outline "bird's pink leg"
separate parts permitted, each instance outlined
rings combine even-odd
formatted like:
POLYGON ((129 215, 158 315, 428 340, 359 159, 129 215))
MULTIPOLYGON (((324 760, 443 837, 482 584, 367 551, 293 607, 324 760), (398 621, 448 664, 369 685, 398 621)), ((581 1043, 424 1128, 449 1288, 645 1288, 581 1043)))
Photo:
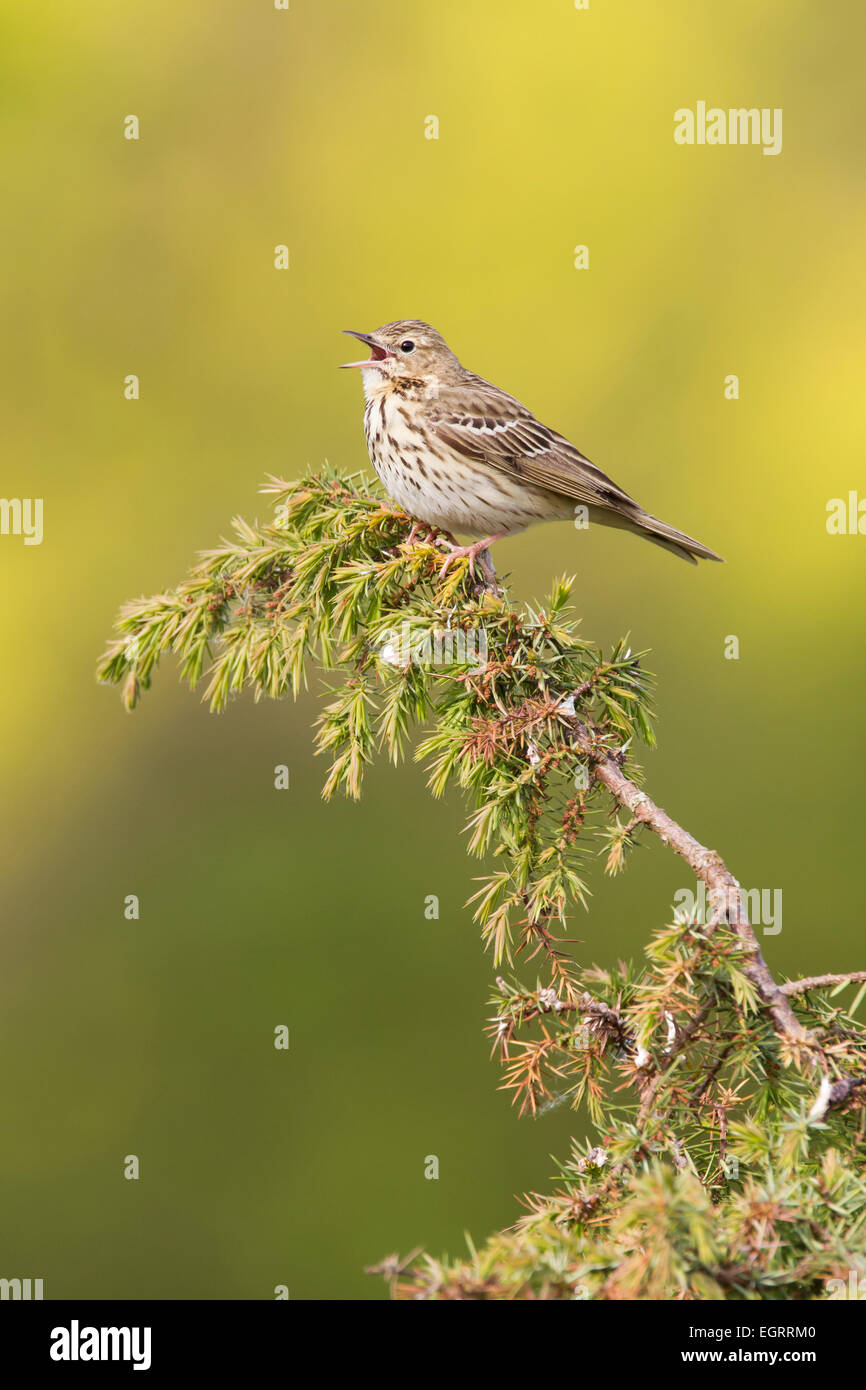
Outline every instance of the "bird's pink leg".
POLYGON ((414 522, 406 541, 402 543, 407 547, 413 544, 419 534, 424 533, 424 543, 431 543, 437 534, 436 529, 424 523, 414 522))
POLYGON ((476 542, 469 546, 461 546, 448 542, 450 553, 446 557, 439 571, 439 579, 443 578, 451 564, 458 558, 469 558, 469 568, 471 577, 475 579, 475 560, 495 542, 504 537, 508 533, 504 531, 476 542))

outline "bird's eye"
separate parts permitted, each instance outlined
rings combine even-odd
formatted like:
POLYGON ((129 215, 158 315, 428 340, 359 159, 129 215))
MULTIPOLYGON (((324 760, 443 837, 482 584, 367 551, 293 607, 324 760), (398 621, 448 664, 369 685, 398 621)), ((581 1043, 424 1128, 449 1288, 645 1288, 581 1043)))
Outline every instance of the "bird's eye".
POLYGON ((415 344, 412 340, 404 340, 400 345, 400 350, 404 353, 409 353, 414 350, 415 344))

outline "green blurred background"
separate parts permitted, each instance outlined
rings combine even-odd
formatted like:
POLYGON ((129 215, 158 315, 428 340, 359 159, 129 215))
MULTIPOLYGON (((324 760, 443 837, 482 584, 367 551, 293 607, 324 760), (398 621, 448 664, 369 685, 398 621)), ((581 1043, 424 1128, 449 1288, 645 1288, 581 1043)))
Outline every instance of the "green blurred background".
MULTIPOLYGON (((497 547, 519 598, 541 597, 554 574, 573 570, 585 634, 608 644, 627 629, 659 677, 659 750, 645 760, 653 793, 751 886, 784 889, 784 931, 765 943, 773 967, 788 973, 863 967, 862 810, 865 538, 826 534, 826 500, 863 487, 863 25, 860 7, 776 0, 708 5, 506 0, 290 0, 152 0, 134 5, 5 2, 2 7, 3 495, 45 497, 43 546, 1 537, 4 917, 2 964, 2 1276, 44 1277, 46 1297, 270 1298, 281 1283, 296 1297, 383 1297, 363 1265, 418 1244, 453 1254, 514 1218, 520 1191, 545 1187, 578 1122, 563 1110, 520 1121, 502 1091, 482 1033, 493 970, 463 905, 477 869, 464 858, 459 802, 431 803, 418 768, 375 768, 362 806, 319 802, 324 766, 309 753, 316 698, 273 707, 243 699, 213 718, 166 665, 135 716, 93 679, 94 664, 121 600, 173 584, 237 513, 263 514, 257 488, 267 470, 292 477, 326 459, 350 471, 365 463, 360 382, 334 370, 347 353, 338 331, 410 316, 432 320, 468 365, 517 394, 656 513, 723 552, 728 565, 692 569, 626 536, 548 526, 497 547), (784 153, 675 146, 673 110, 696 103, 784 108, 784 153), (273 790, 274 764, 290 764, 291 791, 273 790), (140 895, 141 921, 124 920, 123 898, 140 895), (126 374, 140 375, 141 400, 123 399, 126 374), (288 1054, 271 1045, 278 1023, 292 1030, 288 1054), (273 269, 275 244, 289 244, 291 269, 273 269), (127 1153, 141 1159, 140 1182, 122 1178, 127 1153), (590 270, 573 269, 574 245, 590 246, 590 270), (724 400, 726 374, 740 375, 740 401, 724 400), (125 115, 140 117, 140 141, 123 139, 125 115), (424 920, 424 897, 440 896, 440 921, 424 920), (739 636, 740 660, 723 659, 727 635, 739 636), (440 1181, 423 1178, 429 1153, 440 1158, 440 1181), (423 138, 432 113, 441 138, 423 138)), ((640 852, 621 881, 594 879, 593 911, 575 922, 580 960, 608 962, 637 951, 689 877, 661 847, 640 852)))

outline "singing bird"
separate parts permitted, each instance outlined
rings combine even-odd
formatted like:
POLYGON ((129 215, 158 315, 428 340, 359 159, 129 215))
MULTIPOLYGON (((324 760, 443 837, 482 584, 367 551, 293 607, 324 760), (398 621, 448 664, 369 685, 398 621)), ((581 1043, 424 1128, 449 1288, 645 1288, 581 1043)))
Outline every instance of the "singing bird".
MULTIPOLYGON (((371 348, 370 359, 342 365, 361 370, 366 401, 365 430, 370 459, 389 496, 418 522, 439 530, 485 537, 465 547, 446 540, 449 550, 442 572, 459 556, 468 557, 472 575, 477 557, 492 572, 488 549, 497 539, 518 533, 535 522, 576 517, 578 507, 585 507, 588 521, 638 534, 693 563, 700 559, 721 560, 714 551, 647 512, 563 436, 540 422, 521 402, 463 366, 437 330, 422 321, 406 320, 387 324, 371 333, 344 330, 371 348)), ((411 539, 424 527, 414 526, 411 539)))

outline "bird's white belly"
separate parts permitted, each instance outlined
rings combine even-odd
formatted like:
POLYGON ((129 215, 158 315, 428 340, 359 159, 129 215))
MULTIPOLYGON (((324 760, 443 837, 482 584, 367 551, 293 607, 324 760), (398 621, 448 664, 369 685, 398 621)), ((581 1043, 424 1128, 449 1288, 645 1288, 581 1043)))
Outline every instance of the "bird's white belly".
POLYGON ((462 457, 443 446, 433 449, 423 430, 411 428, 398 404, 383 396, 370 396, 364 419, 370 458, 388 495, 414 518, 442 529, 480 536, 500 532, 515 533, 538 521, 570 513, 570 506, 564 511, 557 499, 501 471, 462 457))

